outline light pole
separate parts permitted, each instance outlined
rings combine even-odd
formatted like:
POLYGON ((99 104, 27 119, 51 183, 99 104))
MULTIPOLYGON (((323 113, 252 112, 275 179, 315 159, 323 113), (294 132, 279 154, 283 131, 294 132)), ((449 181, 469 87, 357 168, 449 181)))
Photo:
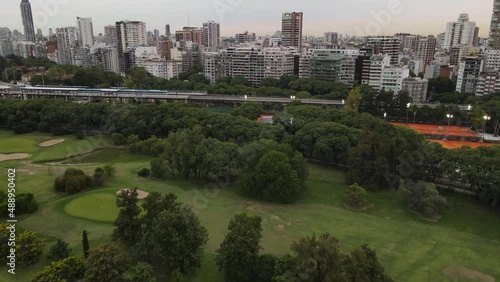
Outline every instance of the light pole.
POLYGON ((483 123, 483 127, 482 134, 483 134, 482 138, 482 142, 484 142, 485 132, 486 134, 485 130, 486 132, 486 126, 488 121, 491 120, 491 117, 487 115, 486 115, 484 116, 483 117, 484 121, 483 123))
POLYGON ((293 102, 296 98, 296 96, 290 96, 290 98, 293 102))
POLYGON ((470 113, 472 109, 472 106, 470 105, 468 105, 467 112, 467 123, 469 127, 470 113))
POLYGON ((448 125, 446 130, 446 134, 444 140, 447 140, 448 138, 448 133, 451 120, 454 117, 453 114, 447 114, 446 116, 448 119, 448 125))
POLYGON ((384 113, 384 120, 386 120, 387 114, 388 113, 384 113))
POLYGON ((409 110, 411 106, 411 103, 408 103, 407 106, 407 117, 406 122, 408 125, 409 121, 409 110))

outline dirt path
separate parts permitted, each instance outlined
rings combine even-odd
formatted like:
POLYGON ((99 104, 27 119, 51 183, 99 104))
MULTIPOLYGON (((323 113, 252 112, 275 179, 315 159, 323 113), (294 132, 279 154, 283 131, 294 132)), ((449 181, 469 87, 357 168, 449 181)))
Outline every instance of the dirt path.
POLYGON ((53 139, 55 140, 51 140, 45 141, 39 144, 39 146, 44 148, 46 147, 50 147, 64 142, 66 140, 64 139, 53 139))

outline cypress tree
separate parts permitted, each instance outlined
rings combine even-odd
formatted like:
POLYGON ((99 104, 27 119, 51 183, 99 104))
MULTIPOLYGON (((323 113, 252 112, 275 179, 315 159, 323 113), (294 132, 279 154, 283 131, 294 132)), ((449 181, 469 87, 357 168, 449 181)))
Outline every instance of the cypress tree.
POLYGON ((86 230, 84 230, 82 236, 82 240, 83 250, 85 258, 88 258, 89 250, 89 244, 86 230))

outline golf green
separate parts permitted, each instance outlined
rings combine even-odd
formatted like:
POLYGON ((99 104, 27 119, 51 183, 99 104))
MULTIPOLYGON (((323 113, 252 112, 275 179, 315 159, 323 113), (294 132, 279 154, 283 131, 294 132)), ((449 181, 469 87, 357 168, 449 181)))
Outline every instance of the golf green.
POLYGON ((111 194, 107 193, 95 193, 82 196, 71 201, 67 204, 64 209, 66 213, 70 215, 75 217, 88 219, 92 220, 101 221, 111 222, 115 220, 117 216, 119 211, 116 205, 116 195, 111 194))

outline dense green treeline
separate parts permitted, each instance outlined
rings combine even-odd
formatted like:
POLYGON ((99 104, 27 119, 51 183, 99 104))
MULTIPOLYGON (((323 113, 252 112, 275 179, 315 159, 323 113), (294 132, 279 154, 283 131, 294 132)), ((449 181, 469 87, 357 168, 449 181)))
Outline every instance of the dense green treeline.
MULTIPOLYGON (((93 103, 81 104, 59 101, 35 99, 24 101, 0 100, 0 122, 18 133, 24 133, 36 130, 58 134, 77 132, 84 130, 96 130, 119 134, 121 141, 128 140, 132 150, 160 157, 166 162, 169 169, 185 177, 194 176, 211 180, 208 175, 216 173, 208 169, 216 168, 214 160, 206 154, 196 153, 207 148, 220 147, 222 156, 237 156, 234 144, 243 149, 246 145, 265 139, 288 146, 308 157, 327 162, 351 166, 348 176, 351 183, 357 183, 370 190, 387 189, 397 190, 401 179, 410 179, 414 181, 432 181, 445 177, 466 185, 471 190, 479 193, 481 198, 489 204, 497 205, 500 192, 494 187, 498 187, 498 158, 489 158, 498 154, 498 147, 471 150, 477 159, 468 156, 473 154, 459 154, 460 150, 447 151, 438 145, 429 143, 424 136, 406 128, 394 126, 369 114, 331 108, 299 105, 286 107, 284 111, 274 116, 274 125, 261 124, 236 114, 249 115, 237 110, 235 114, 213 113, 193 105, 176 103, 130 105, 126 104, 114 105, 93 103), (471 170, 479 163, 484 163, 490 170, 483 169, 471 170), (206 156, 193 159, 190 155, 206 156), (178 152, 186 152, 182 159, 178 152), (196 130, 192 132, 180 132, 183 130, 196 130), (186 146, 178 148, 182 141, 186 146), (147 140, 155 135, 157 139, 147 140), (164 148, 170 148, 170 154, 164 148)), ((270 149, 258 157, 252 167, 261 165, 263 171, 272 159, 263 155, 270 154, 275 158, 292 161, 293 155, 280 150, 270 149), (285 153, 286 158, 278 152, 285 153)), ((245 168, 244 160, 233 164, 234 169, 229 175, 233 180, 245 168)), ((483 105, 497 104, 498 98, 494 98, 483 105)), ((217 160, 223 168, 229 162, 222 160, 217 160)), ((299 171, 292 163, 292 170, 299 171)), ((282 167, 283 171, 288 171, 289 167, 282 167)), ((299 177, 299 184, 305 178, 299 177)), ((255 182, 260 178, 252 177, 255 182)), ((262 182, 271 183, 268 179, 262 182)))

